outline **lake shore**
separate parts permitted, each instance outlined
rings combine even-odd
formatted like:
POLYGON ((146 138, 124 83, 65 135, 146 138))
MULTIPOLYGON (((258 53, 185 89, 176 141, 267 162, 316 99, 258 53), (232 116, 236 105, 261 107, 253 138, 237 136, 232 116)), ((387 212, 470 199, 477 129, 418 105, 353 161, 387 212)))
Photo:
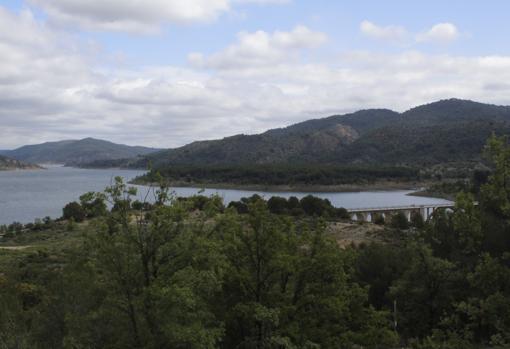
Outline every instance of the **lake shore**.
POLYGON ((413 196, 424 197, 435 198, 444 199, 452 201, 455 201, 455 195, 446 193, 442 193, 440 192, 427 189, 422 189, 424 190, 419 190, 415 192, 408 194, 413 196))
MULTIPOLYGON (((384 181, 371 183, 353 184, 329 185, 272 185, 250 184, 213 183, 205 183, 178 181, 171 181, 167 183, 169 187, 217 189, 247 190, 252 191, 275 192, 307 192, 334 193, 353 192, 376 191, 406 190, 415 191, 409 195, 424 196, 420 194, 424 188, 428 187, 431 183, 425 182, 402 182, 384 181)), ((153 183, 142 181, 135 179, 130 182, 130 184, 145 186, 158 186, 158 183, 153 183)))

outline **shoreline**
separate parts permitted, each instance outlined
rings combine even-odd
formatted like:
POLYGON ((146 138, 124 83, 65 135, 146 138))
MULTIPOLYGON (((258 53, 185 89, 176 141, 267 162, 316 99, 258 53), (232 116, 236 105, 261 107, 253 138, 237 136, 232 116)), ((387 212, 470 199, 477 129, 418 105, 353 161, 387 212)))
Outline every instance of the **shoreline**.
POLYGON ((29 171, 46 170, 46 168, 39 166, 29 166, 25 167, 4 167, 0 168, 0 172, 10 172, 25 171, 29 171))
POLYGON ((455 195, 451 194, 443 193, 434 191, 430 191, 426 189, 422 189, 424 190, 419 190, 415 192, 409 194, 409 195, 421 197, 425 197, 443 199, 451 201, 455 201, 455 195))
MULTIPOLYGON (((172 181, 167 183, 170 188, 175 187, 189 188, 218 189, 243 190, 250 191, 273 192, 330 193, 354 192, 377 191, 388 191, 401 190, 414 191, 408 195, 422 192, 424 188, 431 184, 424 182, 380 182, 361 184, 320 185, 277 185, 243 184, 215 183, 204 183, 190 182, 172 181)), ((143 186, 156 186, 159 184, 141 181, 133 180, 128 184, 143 186)), ((426 196, 417 194, 416 196, 426 196)))

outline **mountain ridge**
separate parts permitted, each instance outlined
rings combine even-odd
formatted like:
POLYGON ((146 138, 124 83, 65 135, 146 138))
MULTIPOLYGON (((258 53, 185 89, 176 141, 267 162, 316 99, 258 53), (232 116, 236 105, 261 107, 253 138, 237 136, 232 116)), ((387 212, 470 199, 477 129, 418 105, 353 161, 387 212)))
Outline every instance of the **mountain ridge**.
POLYGON ((400 113, 386 109, 368 109, 342 115, 334 115, 324 118, 308 120, 281 128, 273 129, 254 135, 236 135, 215 140, 197 141, 178 148, 159 151, 127 164, 131 167, 146 167, 149 163, 156 167, 183 165, 203 166, 218 165, 260 165, 289 163, 302 164, 374 164, 422 166, 452 161, 480 161, 482 148, 486 140, 492 133, 501 134, 510 133, 510 107, 482 103, 458 99, 446 99, 412 108, 400 113))
POLYGON ((11 150, 2 152, 2 155, 7 156, 22 161, 33 163, 57 163, 72 166, 78 166, 84 163, 101 160, 114 160, 124 158, 132 158, 148 154, 160 150, 160 149, 137 146, 130 146, 121 144, 117 144, 112 142, 89 137, 78 140, 66 140, 51 142, 47 142, 39 144, 27 145, 11 150))
POLYGON ((71 166, 92 167, 164 168, 170 166, 246 166, 269 165, 379 165, 420 167, 449 162, 482 161, 481 150, 490 134, 510 134, 510 107, 457 99, 446 99, 411 108, 401 113, 382 108, 362 110, 350 113, 309 120, 251 135, 239 134, 214 140, 195 141, 181 147, 170 149, 159 149, 125 146, 91 138, 76 141, 72 140, 21 147, 5 155, 29 162, 60 162, 71 166), (58 144, 60 148, 69 148, 75 144, 82 144, 82 152, 56 150, 51 147, 58 144), (86 147, 86 143, 95 143, 92 148, 86 147), (39 149, 39 153, 33 151, 34 146, 39 149), (121 152, 115 147, 122 147, 121 152))

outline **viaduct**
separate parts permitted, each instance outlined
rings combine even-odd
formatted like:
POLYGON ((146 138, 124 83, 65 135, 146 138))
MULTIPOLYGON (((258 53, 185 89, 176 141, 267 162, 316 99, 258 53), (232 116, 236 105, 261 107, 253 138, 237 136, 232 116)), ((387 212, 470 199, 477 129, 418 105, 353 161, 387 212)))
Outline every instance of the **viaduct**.
POLYGON ((347 210, 350 215, 352 220, 359 221, 372 221, 373 214, 379 214, 386 218, 386 216, 392 215, 398 212, 403 212, 409 221, 413 213, 420 213, 424 220, 427 220, 433 212, 437 209, 452 209, 456 204, 452 203, 450 204, 437 204, 419 205, 401 206, 387 207, 365 208, 355 208, 347 210))

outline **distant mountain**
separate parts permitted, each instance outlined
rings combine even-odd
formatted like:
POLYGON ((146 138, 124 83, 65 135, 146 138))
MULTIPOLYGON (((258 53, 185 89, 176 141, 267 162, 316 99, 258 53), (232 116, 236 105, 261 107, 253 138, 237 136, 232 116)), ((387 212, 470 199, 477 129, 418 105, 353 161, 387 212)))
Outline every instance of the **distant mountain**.
POLYGON ((83 164, 101 160, 111 160, 127 158, 132 158, 149 154, 159 150, 157 149, 137 146, 128 146, 91 138, 87 138, 80 140, 68 140, 56 142, 49 142, 41 144, 24 146, 13 150, 4 152, 3 155, 22 161, 34 163, 56 163, 65 164, 71 166, 79 166, 83 164))
POLYGON ((359 111, 355 113, 344 115, 337 115, 326 118, 310 120, 284 128, 270 130, 264 133, 256 135, 237 135, 219 140, 203 141, 198 141, 179 148, 166 150, 152 154, 136 161, 130 161, 126 163, 132 167, 145 167, 150 161, 154 166, 177 165, 225 165, 291 163, 309 163, 324 162, 329 154, 334 154, 344 149, 368 132, 381 126, 400 122, 401 114, 385 109, 375 109, 359 111))
POLYGON ((401 113, 385 109, 370 109, 344 115, 336 115, 321 119, 308 120, 285 128, 275 129, 256 135, 238 135, 217 140, 195 142, 179 148, 160 151, 140 158, 127 161, 123 164, 132 167, 146 167, 149 162, 155 167, 164 167, 173 165, 212 166, 219 165, 223 166, 263 164, 294 164, 369 165, 374 164, 419 166, 455 161, 479 161, 481 157, 481 150, 487 139, 493 132, 497 134, 510 134, 510 107, 485 104, 465 100, 449 99, 417 107, 401 113))
POLYGON ((39 169, 40 167, 36 165, 30 164, 17 160, 16 160, 0 155, 0 171, 11 170, 16 170, 35 169, 39 169))

